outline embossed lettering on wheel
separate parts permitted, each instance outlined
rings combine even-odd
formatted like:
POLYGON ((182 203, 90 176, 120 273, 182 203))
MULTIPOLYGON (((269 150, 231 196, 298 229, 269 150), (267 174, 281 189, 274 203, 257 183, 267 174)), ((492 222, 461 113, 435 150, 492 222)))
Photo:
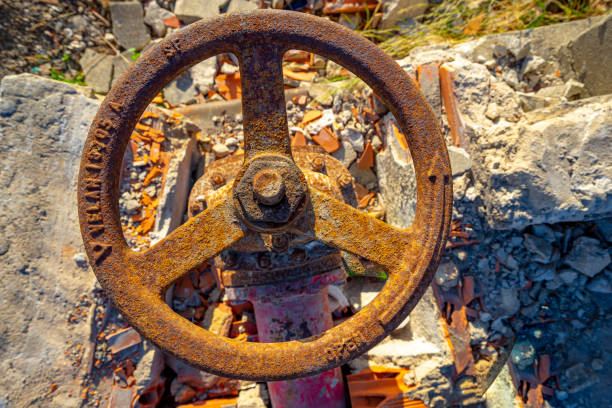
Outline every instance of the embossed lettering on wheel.
POLYGON ((78 188, 78 201, 81 229, 88 257, 98 279, 122 314, 139 332, 164 350, 204 370, 228 377, 265 381, 297 378, 321 372, 344 363, 374 346, 402 321, 422 295, 432 278, 445 244, 450 221, 452 192, 448 155, 433 114, 415 85, 395 62, 374 45, 346 28, 306 14, 267 10, 225 16, 195 23, 167 38, 144 54, 118 81, 102 104, 91 126, 82 157, 78 188), (122 157, 135 124, 154 96, 186 67, 222 52, 232 52, 239 57, 242 82, 245 137, 245 162, 235 181, 234 190, 250 166, 261 166, 261 159, 276 161, 279 171, 292 173, 291 185, 279 189, 293 192, 286 202, 275 196, 271 203, 284 203, 287 214, 277 218, 253 218, 248 204, 240 211, 235 210, 241 199, 231 192, 191 219, 143 254, 130 251, 123 238, 118 211, 119 177, 122 157), (318 336, 298 341, 278 343, 239 343, 232 339, 216 336, 176 315, 163 301, 164 290, 178 277, 241 238, 252 228, 268 229, 270 221, 276 229, 287 228, 379 263, 389 271, 389 278, 382 292, 368 305, 346 322, 318 336), (308 186, 301 172, 293 162, 288 141, 281 61, 284 51, 295 48, 316 53, 335 61, 362 78, 391 109, 407 137, 416 172, 418 201, 415 220, 408 230, 399 230, 366 215, 308 186))

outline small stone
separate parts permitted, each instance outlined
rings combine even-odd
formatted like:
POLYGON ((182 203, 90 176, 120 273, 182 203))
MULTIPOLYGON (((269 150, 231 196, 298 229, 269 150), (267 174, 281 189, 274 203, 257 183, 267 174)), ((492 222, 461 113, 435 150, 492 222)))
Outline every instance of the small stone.
POLYGON ((485 112, 485 116, 489 119, 493 121, 497 120, 500 116, 499 106, 497 104, 493 103, 489 103, 489 104, 486 111, 485 112))
POLYGON ((369 190, 371 190, 375 188, 377 184, 377 180, 376 176, 373 171, 369 168, 364 170, 360 169, 357 165, 357 163, 353 163, 349 168, 349 171, 355 179, 357 183, 363 185, 369 190))
POLYGON ((545 240, 550 243, 554 243, 556 240, 556 236, 554 230, 549 226, 545 224, 537 224, 532 227, 534 235, 545 240))
POLYGON ((305 129, 309 134, 314 135, 319 133, 323 128, 332 126, 336 118, 334 113, 332 109, 326 109, 322 111, 322 116, 318 119, 308 124, 305 129))
POLYGON ((227 9, 227 13, 242 11, 249 11, 254 10, 258 8, 258 0, 231 0, 227 9))
POLYGON ((332 105, 332 109, 333 113, 337 114, 338 113, 342 110, 342 104, 343 102, 342 97, 340 93, 338 93, 334 95, 332 105))
POLYGON ((520 302, 518 294, 516 288, 506 288, 502 287, 501 290, 500 306, 503 311, 505 316, 511 316, 515 314, 519 311, 520 307, 520 302))
POLYGON ((437 270, 434 278, 436 283, 440 286, 446 289, 450 289, 457 286, 459 279, 460 275, 459 270, 456 265, 451 259, 440 264, 437 270))
POLYGON ((190 71, 186 71, 180 76, 171 81, 166 87, 163 92, 164 98, 169 104, 174 106, 182 104, 188 104, 195 101, 195 98, 198 93, 191 75, 190 71))
POLYGON ((493 46, 493 53, 497 58, 501 58, 506 56, 508 52, 508 49, 503 45, 498 43, 493 46))
POLYGON ((556 99, 537 95, 533 92, 529 93, 517 92, 517 97, 518 95, 520 105, 524 112, 528 112, 546 107, 551 105, 555 103, 556 99))
POLYGON ((227 156, 230 152, 229 148, 224 144, 218 143, 212 147, 214 154, 215 152, 216 157, 221 158, 227 156))
POLYGON ((493 59, 492 59, 484 62, 485 67, 490 70, 492 70, 496 68, 497 64, 497 62, 493 59))
POLYGON ((585 88, 584 84, 573 79, 571 79, 565 84, 565 88, 563 96, 569 100, 573 100, 580 99, 585 93, 585 88))
POLYGON ((480 320, 485 321, 483 322, 488 322, 492 320, 492 316, 490 313, 486 312, 481 312, 479 315, 480 320))
POLYGON ((201 93, 206 94, 208 90, 214 89, 215 83, 215 77, 217 73, 217 62, 216 57, 211 57, 195 65, 190 69, 191 73, 191 77, 195 86, 201 93))
POLYGON ((145 187, 145 192, 151 197, 155 197, 157 194, 157 190, 155 185, 151 185, 146 188, 145 187))
POLYGON ((202 327, 217 335, 225 337, 229 336, 231 326, 233 319, 232 309, 224 303, 221 303, 209 306, 205 313, 202 323, 202 327))
POLYGON ((570 269, 565 269, 559 272, 559 276, 564 283, 570 285, 575 281, 578 276, 578 273, 570 269))
POLYGON ((600 274, 592 279, 586 286, 589 291, 597 293, 608 294, 612 293, 612 285, 609 278, 604 274, 600 274))
POLYGON ((556 275, 554 266, 551 264, 544 265, 536 265, 537 269, 534 275, 529 278, 534 282, 549 281, 555 279, 557 275, 556 275))
POLYGON ((113 61, 114 57, 110 55, 98 53, 90 49, 86 49, 79 62, 80 64, 87 84, 99 93, 105 94, 109 91, 111 83, 113 68, 113 61))
POLYGON ((222 74, 231 75, 237 72, 238 71, 238 67, 232 64, 230 64, 226 62, 224 62, 221 67, 220 69, 220 73, 222 74))
POLYGON ((219 7, 221 2, 218 0, 209 0, 205 1, 197 0, 177 0, 174 8, 174 12, 179 19, 185 23, 188 24, 192 23, 200 19, 214 17, 221 14, 219 7))
MULTIPOLYGON (((382 142, 378 135, 374 135, 372 138, 371 143, 374 150, 377 151, 382 147, 382 142)), ((612 236, 611 237, 612 239, 612 236)))
POLYGON ((147 28, 144 23, 142 4, 138 1, 127 1, 123 2, 111 2, 109 6, 111 15, 113 29, 113 33, 116 37, 119 45, 126 49, 134 48, 138 50, 142 49, 150 40, 150 36, 147 28))
POLYGON ((164 37, 166 33, 167 28, 163 21, 163 20, 175 17, 173 13, 159 6, 156 1, 151 1, 145 5, 144 22, 150 27, 155 36, 160 37, 164 37))
POLYGON ((568 391, 566 392, 573 394, 581 391, 589 387, 598 383, 599 379, 591 369, 587 368, 583 363, 579 363, 565 370, 562 377, 562 387, 568 391))
POLYGON ((612 219, 608 218, 610 219, 602 219, 595 221, 596 224, 598 228, 604 238, 607 242, 612 243, 612 219))
POLYGON ((558 289, 562 286, 564 282, 562 281, 560 277, 556 276, 553 279, 546 281, 546 285, 545 283, 546 288, 552 291, 554 291, 558 289))
POLYGON ((535 350, 533 346, 528 340, 523 340, 516 343, 512 350, 510 357, 512 362, 521 370, 525 370, 533 366, 535 359, 535 350))
POLYGON ((502 76, 502 80, 508 84, 511 87, 516 90, 519 88, 519 83, 520 83, 518 74, 515 70, 511 69, 508 69, 503 72, 502 76))
POLYGON ((452 175, 457 176, 471 170, 472 164, 471 158, 469 154, 462 148, 454 146, 447 146, 448 151, 450 160, 452 175))
POLYGON ((225 140, 225 145, 229 147, 231 146, 235 146, 239 143, 238 142, 237 138, 233 137, 230 137, 225 140))
POLYGON ((590 277, 593 277, 605 268, 611 261, 609 253, 606 249, 602 248, 598 240, 590 237, 583 236, 576 239, 570 252, 565 259, 565 263, 574 269, 590 277))
POLYGON ((551 98, 552 101, 556 101, 564 95, 565 89, 565 85, 555 85, 551 86, 544 87, 537 91, 536 94, 538 96, 547 98, 551 98))
POLYGON ((553 249, 551 244, 545 240, 541 238, 534 235, 528 234, 523 235, 524 240, 524 244, 527 249, 534 255, 532 258, 535 262, 544 263, 548 263, 552 257, 553 249))
POLYGON ((604 366, 604 362, 602 359, 596 358, 591 361, 591 368, 596 371, 598 371, 603 370, 604 366))
POLYGON ((236 404, 236 408, 267 408, 269 403, 269 396, 266 384, 262 383, 257 383, 252 387, 241 389, 238 396, 238 400, 236 404))
POLYGON ((140 205, 138 201, 134 199, 130 199, 126 201, 125 206, 127 211, 131 213, 132 212, 134 212, 140 208, 140 205))
POLYGON ((332 153, 332 156, 341 162, 345 166, 343 167, 349 168, 352 163, 357 159, 357 155, 351 144, 347 141, 341 141, 341 147, 335 152, 332 153))
POLYGON ((82 268, 88 267, 87 266, 87 258, 85 254, 83 253, 78 253, 74 255, 73 259, 77 265, 78 266, 82 268))
POLYGON ((349 110, 343 110, 338 116, 341 122, 346 125, 348 122, 352 117, 352 112, 349 110))
POLYGON ((356 152, 362 152, 364 149, 364 138, 362 132, 355 128, 351 126, 347 126, 341 133, 342 137, 342 140, 346 140, 346 141, 350 142, 356 152))
POLYGON ((547 63, 544 59, 538 56, 529 56, 523 60, 523 63, 521 69, 521 79, 526 75, 539 71, 547 63))

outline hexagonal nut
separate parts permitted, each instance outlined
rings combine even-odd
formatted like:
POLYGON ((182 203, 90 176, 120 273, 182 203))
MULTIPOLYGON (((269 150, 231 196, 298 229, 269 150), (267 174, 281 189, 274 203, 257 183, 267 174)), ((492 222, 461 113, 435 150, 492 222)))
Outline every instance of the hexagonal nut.
POLYGON ((250 225, 262 230, 272 230, 282 227, 296 218, 301 212, 307 202, 307 189, 305 179, 298 167, 288 159, 281 156, 274 156, 270 155, 259 158, 251 163, 234 189, 234 198, 239 215, 250 225), (282 198, 273 200, 277 204, 269 205, 265 203, 260 194, 256 194, 253 183, 257 176, 266 173, 274 173, 283 180, 283 189, 282 198))

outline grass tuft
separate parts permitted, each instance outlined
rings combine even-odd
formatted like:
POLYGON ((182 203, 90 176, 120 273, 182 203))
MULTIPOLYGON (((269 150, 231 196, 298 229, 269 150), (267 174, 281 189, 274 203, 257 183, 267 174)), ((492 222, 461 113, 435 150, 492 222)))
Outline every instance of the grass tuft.
POLYGON ((441 43, 450 45, 473 38, 493 34, 526 29, 591 17, 608 13, 612 7, 612 0, 499 0, 469 1, 449 0, 433 6, 419 21, 385 30, 367 29, 361 31, 362 35, 376 42, 386 52, 395 58, 405 57, 413 48, 420 46, 441 43))

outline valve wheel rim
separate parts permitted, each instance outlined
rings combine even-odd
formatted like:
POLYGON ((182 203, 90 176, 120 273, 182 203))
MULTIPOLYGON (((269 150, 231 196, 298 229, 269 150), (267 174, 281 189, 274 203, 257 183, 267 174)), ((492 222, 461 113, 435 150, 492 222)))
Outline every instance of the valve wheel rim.
MULTIPOLYGON (((170 36, 142 55, 109 92, 92 123, 85 145, 81 162, 78 186, 79 218, 86 251, 96 276, 124 317, 145 337, 164 350, 201 369, 221 376, 261 381, 285 380, 316 374, 343 364, 373 347, 403 321, 419 300, 432 280, 448 236, 452 204, 452 182, 448 153, 433 113, 414 83, 398 65, 375 45, 342 26, 303 13, 258 10, 199 21, 170 36), (135 125, 148 105, 165 85, 191 65, 224 52, 234 52, 244 61, 243 51, 253 44, 273 45, 281 57, 286 50, 298 48, 321 55, 347 68, 367 83, 392 111, 408 141, 417 179, 417 208, 413 224, 406 230, 395 229, 311 188, 308 214, 314 221, 303 233, 326 243, 378 262, 388 270, 389 278, 380 294, 349 320, 321 334, 306 339, 279 343, 246 343, 215 335, 179 316, 163 300, 163 292, 177 276, 176 268, 187 268, 212 257, 245 235, 245 226, 236 215, 231 197, 202 212, 144 253, 131 252, 125 241, 119 218, 118 199, 122 158, 135 125)), ((251 138, 245 121, 245 162, 261 153, 271 152, 291 157, 285 122, 277 117, 267 121, 259 121, 251 138), (285 132, 284 137, 273 137, 279 129, 285 132), (260 136, 271 137, 262 143, 260 136)), ((252 95, 262 95, 262 81, 252 95)), ((243 78, 243 86, 248 100, 249 86, 243 78)), ((243 93, 243 116, 247 108, 243 93)))

